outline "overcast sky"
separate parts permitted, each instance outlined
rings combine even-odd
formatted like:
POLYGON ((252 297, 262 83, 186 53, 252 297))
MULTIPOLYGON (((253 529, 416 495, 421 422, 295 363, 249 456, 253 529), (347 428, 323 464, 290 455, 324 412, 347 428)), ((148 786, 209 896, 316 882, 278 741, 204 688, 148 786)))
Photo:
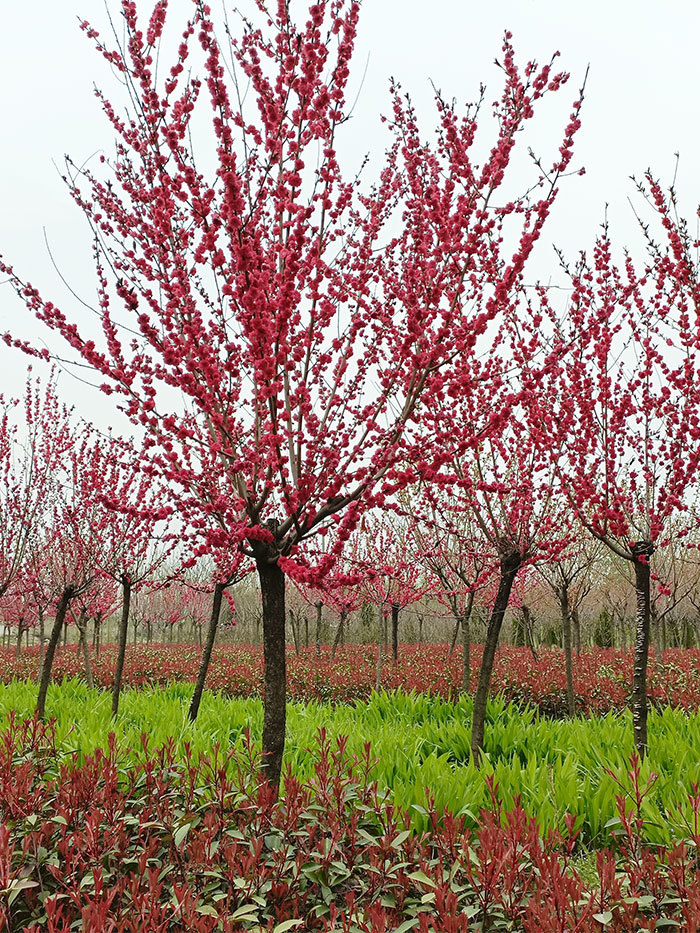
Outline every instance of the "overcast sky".
MULTIPOLYGON (((544 60, 559 49, 561 66, 572 73, 571 83, 546 111, 531 142, 549 154, 589 64, 590 70, 575 163, 586 168, 586 176, 567 179, 537 258, 537 276, 547 276, 549 263, 554 271, 553 241, 570 253, 591 244, 607 204, 616 235, 627 242, 639 242, 628 200, 635 193, 629 177, 650 167, 666 183, 673 177, 676 151, 680 153, 678 184, 685 213, 691 214, 699 200, 700 6, 694 2, 646 0, 592 0, 582 4, 556 0, 494 0, 478 3, 467 0, 366 0, 362 14, 354 82, 359 91, 347 153, 349 160, 382 147, 377 115, 388 110, 388 77, 398 77, 428 117, 432 83, 451 99, 473 100, 482 81, 490 99, 498 92, 500 78, 492 60, 499 54, 504 29, 511 29, 519 58, 544 60)), ((102 27, 106 20, 102 0, 27 0, 23 3, 4 3, 0 45, 1 144, 0 199, 0 252, 69 314, 79 314, 53 268, 43 239, 45 227, 57 264, 76 290, 90 299, 94 292, 83 219, 66 194, 57 171, 66 152, 78 163, 110 145, 111 135, 92 93, 93 81, 109 92, 115 87, 112 75, 77 26, 79 16, 102 27)), ((0 393, 20 393, 25 361, 3 346, 0 350, 0 393)), ((7 286, 0 289, 0 331, 10 322, 18 335, 37 334, 36 327, 24 326, 22 309, 7 286)), ((69 398, 83 401, 86 393, 74 379, 62 377, 62 388, 69 398)), ((173 15, 188 8, 187 0, 176 0, 173 15)), ((137 0, 138 7, 151 9, 151 2, 137 0)))

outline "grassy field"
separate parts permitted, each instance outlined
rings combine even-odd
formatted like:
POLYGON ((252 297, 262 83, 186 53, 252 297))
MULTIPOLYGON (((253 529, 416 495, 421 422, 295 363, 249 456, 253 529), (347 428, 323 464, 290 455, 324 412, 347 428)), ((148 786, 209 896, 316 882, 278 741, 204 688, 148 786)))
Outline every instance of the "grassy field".
MULTIPOLYGON (((359 756, 368 742, 375 762, 372 774, 382 788, 388 789, 397 804, 410 809, 414 826, 422 828, 428 792, 438 806, 466 816, 469 823, 477 824, 480 808, 489 805, 488 779, 493 778, 506 811, 520 794, 525 811, 536 817, 543 831, 556 827, 563 829, 566 812, 575 814, 583 843, 597 847, 609 844, 616 825, 616 795, 631 790, 627 775, 632 747, 632 729, 629 714, 554 721, 496 698, 490 703, 486 742, 487 762, 480 773, 469 762, 471 699, 464 698, 455 703, 423 694, 380 693, 354 706, 308 702, 289 704, 286 761, 296 776, 306 779, 313 771, 320 728, 333 740, 347 735, 349 751, 359 756)), ((191 684, 173 684, 162 688, 125 691, 117 721, 110 720, 110 697, 76 679, 50 686, 47 714, 56 721, 56 741, 66 756, 76 754, 78 761, 98 747, 106 748, 110 731, 114 731, 123 761, 139 756, 144 735, 151 749, 172 740, 180 757, 187 746, 196 754, 210 754, 213 746, 244 748, 246 729, 255 743, 262 730, 262 706, 259 699, 227 698, 217 694, 205 694, 198 722, 190 725, 186 716, 191 684)), ((654 844, 686 838, 693 816, 689 798, 693 783, 700 780, 700 714, 668 709, 649 714, 650 753, 642 767, 643 782, 654 772, 658 775, 642 806, 645 839, 654 844)), ((31 716, 37 686, 29 681, 0 685, 0 718, 5 723, 13 709, 21 716, 31 716)))

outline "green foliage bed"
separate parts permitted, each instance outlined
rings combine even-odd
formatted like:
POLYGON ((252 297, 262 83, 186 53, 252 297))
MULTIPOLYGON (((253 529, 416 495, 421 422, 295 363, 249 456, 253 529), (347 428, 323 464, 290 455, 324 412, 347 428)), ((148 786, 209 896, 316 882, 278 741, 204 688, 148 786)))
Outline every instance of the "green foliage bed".
MULTIPOLYGON (((520 794, 525 811, 537 818, 543 830, 564 826, 565 812, 576 813, 584 842, 596 846, 609 843, 616 826, 615 796, 630 786, 626 775, 632 750, 632 730, 628 715, 559 721, 541 719, 533 712, 495 698, 490 704, 486 747, 488 761, 480 773, 469 762, 471 700, 465 698, 454 704, 432 696, 396 692, 375 695, 367 702, 348 707, 313 703, 289 705, 286 762, 301 779, 311 775, 318 730, 324 727, 331 738, 346 734, 350 751, 360 754, 368 741, 376 761, 373 774, 381 786, 389 788, 396 804, 412 808, 412 821, 419 827, 428 792, 438 807, 465 814, 476 823, 480 807, 488 805, 487 777, 493 776, 506 810, 520 794)), ((48 715, 56 718, 56 737, 65 754, 76 753, 79 758, 100 746, 106 749, 109 732, 114 731, 123 757, 139 757, 144 734, 151 748, 172 739, 181 755, 187 742, 194 753, 210 753, 214 744, 244 746, 246 729, 256 744, 262 730, 262 705, 259 699, 232 699, 207 693, 195 726, 185 718, 192 685, 176 684, 160 689, 126 691, 118 720, 111 721, 109 694, 89 689, 79 680, 70 680, 49 688, 48 715)), ((652 771, 659 775, 643 804, 647 841, 665 843, 685 837, 692 812, 688 799, 694 782, 700 781, 700 715, 668 709, 650 714, 651 750, 641 769, 644 781, 652 771)), ((35 699, 36 684, 15 682, 0 686, 0 718, 6 722, 11 710, 30 717, 35 699)))

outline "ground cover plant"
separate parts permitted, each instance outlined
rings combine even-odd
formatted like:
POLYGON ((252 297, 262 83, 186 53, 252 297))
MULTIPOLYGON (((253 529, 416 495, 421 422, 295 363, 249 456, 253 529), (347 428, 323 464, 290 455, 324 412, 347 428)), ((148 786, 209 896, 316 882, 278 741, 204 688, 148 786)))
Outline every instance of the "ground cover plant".
POLYGON ((214 744, 208 754, 198 758, 187 745, 180 755, 172 742, 151 750, 144 736, 137 762, 112 739, 94 754, 65 760, 51 725, 11 718, 2 731, 0 750, 0 929, 65 933, 70 930, 157 931, 343 931, 347 933, 492 930, 531 931, 629 931, 679 927, 692 933, 698 929, 700 890, 694 855, 700 840, 698 786, 685 803, 690 817, 679 845, 649 847, 643 840, 646 818, 642 809, 654 777, 643 778, 637 758, 618 789, 617 845, 586 858, 579 845, 574 817, 566 820, 562 831, 543 834, 517 798, 506 812, 496 783, 488 782, 489 795, 475 831, 466 826, 467 817, 445 814, 429 799, 421 812, 426 832, 414 825, 412 810, 398 807, 373 783, 371 749, 352 756, 343 738, 334 743, 322 731, 306 756, 312 775, 302 783, 288 773, 281 798, 259 776, 259 763, 246 748, 237 753, 214 744))
MULTIPOLYGON (((465 696, 456 702, 420 694, 394 692, 378 694, 353 706, 314 702, 289 704, 289 765, 295 777, 305 781, 313 775, 313 750, 319 730, 324 728, 332 742, 346 735, 348 752, 360 756, 369 742, 375 762, 371 775, 395 804, 410 811, 414 825, 423 830, 430 828, 423 810, 432 803, 438 811, 448 810, 465 818, 467 825, 475 829, 480 809, 489 805, 489 780, 497 782, 501 803, 509 810, 519 797, 527 815, 537 819, 542 831, 564 830, 569 812, 585 846, 599 847, 613 841, 619 777, 626 771, 633 749, 628 714, 555 721, 537 716, 534 709, 506 703, 500 697, 490 702, 487 713, 489 728, 483 766, 479 771, 469 756, 473 701, 465 696)), ((171 743, 177 760, 208 755, 213 747, 242 750, 248 733, 252 747, 258 752, 263 719, 260 699, 205 694, 197 723, 189 722, 186 713, 193 686, 175 683, 163 688, 126 691, 117 720, 110 719, 109 697, 73 679, 50 688, 47 711, 54 719, 56 752, 67 762, 75 752, 82 762, 99 747, 107 751, 112 730, 123 761, 138 759, 145 734, 151 748, 171 743)), ((668 709, 651 714, 659 739, 641 768, 644 781, 654 772, 658 775, 643 804, 644 838, 649 843, 668 844, 683 838, 694 817, 687 801, 700 777, 700 715, 668 709)), ((6 725, 15 711, 32 716, 34 685, 16 682, 0 688, 0 721, 6 725)))
MULTIPOLYGON (((292 700, 330 700, 334 702, 352 702, 369 699, 376 686, 377 646, 352 644, 335 651, 331 647, 287 649, 288 695, 292 700)), ((528 703, 543 714, 558 717, 568 714, 567 685, 562 650, 545 646, 538 649, 536 662, 528 648, 503 645, 496 654, 492 689, 509 701, 528 703)), ((578 714, 620 712, 627 706, 632 681, 633 655, 631 650, 591 648, 573 656, 575 706, 578 714)), ((399 661, 382 665, 381 684, 385 689, 401 689, 455 698, 463 689, 464 672, 460 652, 449 655, 446 644, 402 645, 399 661)), ((129 648, 122 676, 125 687, 138 687, 182 681, 195 683, 202 653, 196 644, 138 644, 129 648)), ((649 673, 649 699, 655 707, 671 706, 690 711, 700 710, 700 649, 669 649, 661 653, 652 652, 649 673)), ((232 696, 262 696, 262 649, 249 645, 219 645, 214 649, 206 683, 208 689, 232 696)), ((39 670, 39 648, 28 648, 18 659, 14 650, 0 647, 0 682, 36 678, 39 670)), ((91 672, 95 683, 106 689, 112 686, 115 663, 115 645, 104 645, 98 654, 91 652, 91 672)), ((53 670, 55 679, 84 676, 83 658, 73 645, 58 651, 53 670)), ((482 647, 474 644, 471 685, 473 689, 482 647)))

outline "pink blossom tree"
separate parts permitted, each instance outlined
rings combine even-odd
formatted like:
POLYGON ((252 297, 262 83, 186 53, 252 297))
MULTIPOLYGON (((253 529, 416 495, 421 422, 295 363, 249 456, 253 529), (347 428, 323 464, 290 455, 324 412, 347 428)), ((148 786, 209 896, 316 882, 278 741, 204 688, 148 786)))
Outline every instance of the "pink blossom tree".
MULTIPOLYGON (((505 87, 495 106, 495 133, 480 165, 472 152, 481 115, 478 105, 461 110, 439 98, 436 141, 425 142, 410 103, 393 87, 389 149, 371 186, 344 179, 336 149, 349 117, 346 92, 360 3, 320 0, 309 7, 306 21, 292 21, 289 4, 260 2, 240 33, 219 42, 209 7, 197 0, 174 58, 161 43, 168 3, 161 1, 143 24, 132 0, 122 0, 126 45, 109 47, 87 23, 82 25, 124 84, 132 104, 125 113, 98 92, 118 141, 99 173, 67 162, 66 183, 94 231, 101 334, 45 299, 5 263, 0 266, 29 308, 100 374, 104 388, 145 431, 152 465, 178 494, 177 509, 192 529, 200 528, 213 546, 242 550, 255 562, 262 594, 265 671, 264 766, 271 783, 279 783, 285 733, 285 576, 306 579, 327 573, 363 514, 441 460, 420 425, 422 397, 438 403, 472 385, 472 364, 508 301, 550 211, 579 124, 577 103, 552 164, 534 161, 530 199, 505 196, 505 182, 519 135, 542 97, 567 80, 549 64, 517 66, 508 36, 501 65, 505 87), (317 533, 333 534, 321 567, 311 564, 304 543, 317 533), (196 110, 208 117, 209 137, 191 148, 196 110), (228 57, 237 71, 227 78, 228 57)), ((26 342, 10 334, 6 342, 32 352, 26 342)))

